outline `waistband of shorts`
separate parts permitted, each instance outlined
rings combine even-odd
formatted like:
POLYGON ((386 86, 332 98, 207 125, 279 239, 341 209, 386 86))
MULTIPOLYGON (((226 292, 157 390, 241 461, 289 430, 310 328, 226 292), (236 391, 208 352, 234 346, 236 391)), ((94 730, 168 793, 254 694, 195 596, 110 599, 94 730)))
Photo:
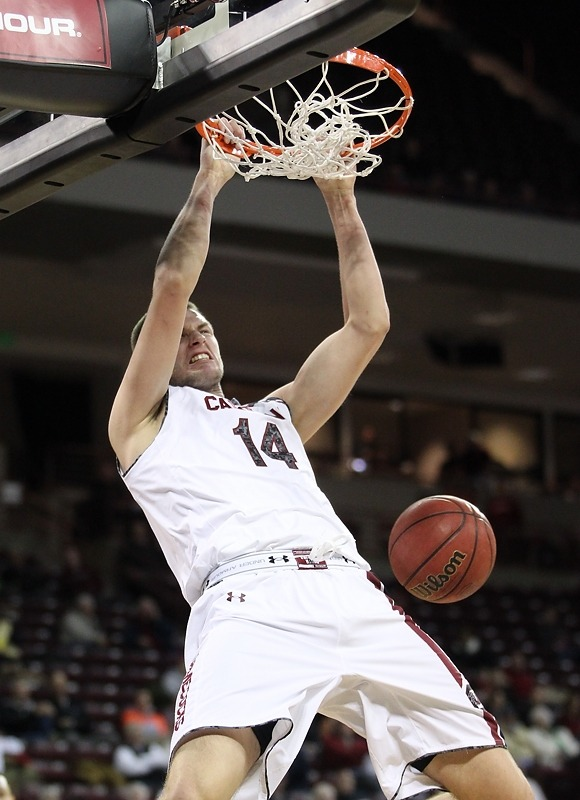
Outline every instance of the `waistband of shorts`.
POLYGON ((227 561, 218 566, 208 575, 203 584, 202 591, 211 588, 228 577, 245 572, 253 572, 268 569, 277 569, 281 568, 313 571, 337 567, 363 569, 363 567, 352 559, 337 553, 326 555, 323 559, 315 560, 309 557, 312 548, 295 548, 297 549, 258 552, 237 557, 227 561))

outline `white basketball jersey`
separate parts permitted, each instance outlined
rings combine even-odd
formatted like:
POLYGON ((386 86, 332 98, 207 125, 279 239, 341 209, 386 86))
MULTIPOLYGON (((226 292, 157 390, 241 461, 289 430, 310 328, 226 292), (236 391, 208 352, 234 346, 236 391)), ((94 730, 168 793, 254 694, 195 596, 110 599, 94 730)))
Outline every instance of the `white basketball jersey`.
POLYGON ((156 439, 122 477, 136 501, 143 510, 187 601, 191 604, 199 597, 204 579, 221 562, 252 552, 309 547, 329 543, 334 551, 354 560, 367 570, 369 566, 357 552, 354 538, 340 520, 318 486, 301 440, 291 421, 289 409, 283 401, 271 397, 248 406, 189 387, 170 387, 166 417, 156 439))

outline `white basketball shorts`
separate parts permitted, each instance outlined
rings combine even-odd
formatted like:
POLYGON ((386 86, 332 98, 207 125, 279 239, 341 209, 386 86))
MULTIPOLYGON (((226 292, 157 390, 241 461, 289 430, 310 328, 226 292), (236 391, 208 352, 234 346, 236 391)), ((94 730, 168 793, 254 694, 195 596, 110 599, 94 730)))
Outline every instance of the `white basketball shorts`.
POLYGON ((277 720, 270 743, 236 795, 236 800, 267 800, 279 784, 298 753, 317 712, 341 721, 367 740, 370 757, 385 796, 390 800, 407 798, 438 785, 413 766, 413 762, 439 752, 464 748, 506 746, 495 719, 484 709, 467 682, 443 652, 418 626, 390 601, 367 571, 340 567, 312 571, 276 569, 233 575, 206 591, 192 609, 186 635, 185 656, 188 669, 177 699, 172 752, 184 736, 196 729, 212 727, 251 727, 277 720))

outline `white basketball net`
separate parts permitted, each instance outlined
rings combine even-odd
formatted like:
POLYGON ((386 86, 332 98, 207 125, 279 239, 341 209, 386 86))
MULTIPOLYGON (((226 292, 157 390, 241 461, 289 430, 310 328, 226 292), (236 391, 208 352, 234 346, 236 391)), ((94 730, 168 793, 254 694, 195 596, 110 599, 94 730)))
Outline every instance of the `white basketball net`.
POLYGON ((244 138, 230 137, 232 152, 224 149, 219 139, 211 135, 217 121, 207 120, 201 126, 217 157, 226 159, 246 181, 265 175, 280 176, 301 180, 320 177, 366 176, 382 162, 381 157, 370 151, 378 135, 389 134, 395 139, 402 134, 402 128, 391 133, 387 120, 388 115, 400 113, 412 103, 412 98, 401 97, 395 105, 369 109, 362 106, 361 102, 375 91, 381 82, 388 80, 390 76, 387 69, 372 74, 367 78, 339 93, 335 94, 328 80, 328 62, 323 62, 321 79, 305 99, 290 80, 285 83, 297 97, 288 120, 284 120, 278 110, 274 88, 261 96, 269 99, 269 103, 258 97, 251 98, 247 103, 256 102, 274 118, 277 135, 276 139, 271 138, 254 126, 238 106, 220 115, 221 119, 235 121, 244 128, 244 138), (360 122, 368 117, 377 117, 383 129, 371 135, 360 122))

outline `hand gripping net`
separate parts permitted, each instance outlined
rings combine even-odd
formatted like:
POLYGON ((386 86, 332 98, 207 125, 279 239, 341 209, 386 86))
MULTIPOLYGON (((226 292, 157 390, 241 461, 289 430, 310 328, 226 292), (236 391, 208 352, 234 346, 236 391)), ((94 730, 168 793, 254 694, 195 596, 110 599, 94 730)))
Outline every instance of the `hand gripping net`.
POLYGON ((400 137, 414 102, 409 85, 401 73, 386 61, 363 50, 356 48, 332 58, 331 62, 360 67, 372 74, 349 88, 335 93, 329 81, 329 62, 323 62, 321 79, 304 99, 292 81, 284 83, 295 97, 292 111, 285 121, 279 111, 274 88, 245 102, 243 113, 239 106, 197 125, 197 131, 211 143, 216 156, 227 160, 247 181, 263 175, 280 176, 302 180, 309 178, 324 177, 366 176, 381 163, 382 158, 370 151, 391 138, 400 137), (392 80, 403 93, 394 104, 370 108, 367 100, 384 81, 392 80), (269 119, 271 129, 269 135, 250 121, 247 107, 256 103, 269 119), (225 136, 219 120, 234 121, 243 127, 244 137, 225 136), (370 133, 366 126, 371 119, 378 132, 370 133), (399 115, 390 126, 388 120, 395 114, 399 115))

